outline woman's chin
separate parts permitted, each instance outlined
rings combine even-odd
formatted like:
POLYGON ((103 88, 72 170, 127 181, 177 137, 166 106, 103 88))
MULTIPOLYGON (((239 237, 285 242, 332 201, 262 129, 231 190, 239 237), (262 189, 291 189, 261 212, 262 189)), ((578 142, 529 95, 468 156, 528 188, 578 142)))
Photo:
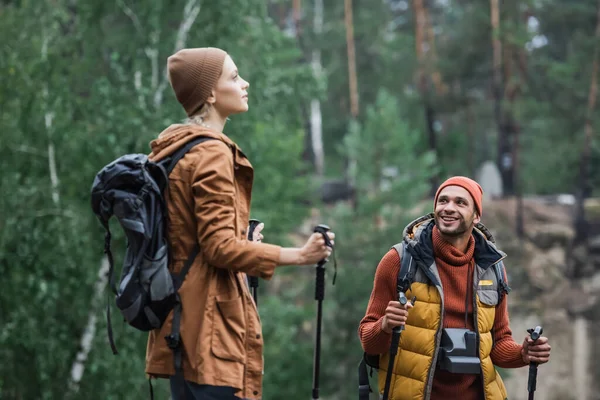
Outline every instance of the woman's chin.
POLYGON ((248 112, 249 108, 248 104, 244 104, 235 112, 233 113, 238 114, 248 112))

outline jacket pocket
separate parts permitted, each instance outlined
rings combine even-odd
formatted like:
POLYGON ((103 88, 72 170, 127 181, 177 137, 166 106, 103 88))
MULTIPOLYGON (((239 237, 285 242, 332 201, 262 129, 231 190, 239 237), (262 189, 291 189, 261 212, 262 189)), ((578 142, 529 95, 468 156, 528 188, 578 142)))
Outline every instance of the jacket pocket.
POLYGON ((223 300, 216 299, 216 309, 214 314, 213 327, 211 341, 211 350, 215 357, 227 360, 236 361, 241 363, 245 363, 245 347, 246 325, 242 297, 239 296, 233 299, 223 300))

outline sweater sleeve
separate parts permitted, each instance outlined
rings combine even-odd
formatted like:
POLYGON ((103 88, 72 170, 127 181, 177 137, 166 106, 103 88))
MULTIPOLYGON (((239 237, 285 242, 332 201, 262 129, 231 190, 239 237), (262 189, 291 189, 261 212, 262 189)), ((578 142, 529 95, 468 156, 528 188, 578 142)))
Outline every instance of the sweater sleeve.
POLYGON ((376 270, 373 287, 365 315, 359 325, 358 332, 361 344, 365 352, 369 354, 381 354, 387 352, 391 343, 391 335, 382 330, 382 324, 386 309, 389 302, 394 300, 396 287, 397 276, 399 272, 400 264, 400 258, 396 250, 391 249, 381 260, 376 270))
MULTIPOLYGON (((501 301, 496 308, 494 326, 494 338, 495 344, 492 350, 491 355, 492 362, 499 367, 504 368, 518 368, 527 365, 521 355, 522 345, 515 342, 512 336, 512 332, 510 326, 509 319, 507 295, 504 295, 501 301)), ((506 271, 504 271, 505 277, 507 281, 506 271)))

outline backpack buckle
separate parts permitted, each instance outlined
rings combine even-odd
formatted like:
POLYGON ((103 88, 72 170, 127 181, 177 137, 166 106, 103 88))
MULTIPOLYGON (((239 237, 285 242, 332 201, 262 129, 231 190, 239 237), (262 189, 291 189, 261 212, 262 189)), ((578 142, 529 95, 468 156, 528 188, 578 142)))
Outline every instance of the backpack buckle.
POLYGON ((364 395, 368 396, 372 392, 371 388, 369 384, 365 384, 367 385, 359 385, 359 395, 364 395))
POLYGON ((166 336, 165 335, 165 339, 169 348, 173 350, 178 348, 180 344, 180 340, 179 335, 176 335, 170 334, 166 336))
POLYGON ((399 281, 397 285, 397 291, 400 292, 405 292, 412 288, 411 287, 410 280, 407 278, 409 277, 405 277, 399 281))

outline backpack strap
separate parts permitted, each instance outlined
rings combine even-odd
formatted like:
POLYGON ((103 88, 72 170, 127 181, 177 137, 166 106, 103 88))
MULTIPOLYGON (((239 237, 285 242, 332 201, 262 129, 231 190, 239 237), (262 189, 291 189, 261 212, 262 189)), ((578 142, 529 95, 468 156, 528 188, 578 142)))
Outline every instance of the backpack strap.
MULTIPOLYGON (((117 295, 117 290, 116 285, 114 281, 114 260, 111 249, 111 234, 110 229, 108 223, 104 224, 103 222, 106 231, 105 234, 105 242, 104 253, 107 258, 109 264, 108 279, 108 285, 114 295, 117 295)), ((111 320, 111 313, 110 309, 111 297, 108 291, 106 296, 107 302, 106 306, 107 324, 107 330, 109 341, 110 346, 112 351, 114 355, 119 354, 114 341, 114 337, 111 320)))
POLYGON ((367 370, 367 366, 366 361, 364 356, 360 361, 358 368, 359 392, 359 400, 369 400, 372 390, 369 383, 369 375, 367 370))
POLYGON ((415 270, 414 265, 413 258, 410 252, 406 250, 406 244, 404 241, 393 246, 400 258, 401 262, 399 271, 397 279, 397 292, 403 291, 404 292, 408 290, 411 286, 412 282, 414 278, 415 270))
POLYGON ((174 153, 165 159, 161 160, 161 164, 165 165, 165 169, 168 177, 176 165, 192 148, 201 143, 210 140, 218 140, 214 138, 202 136, 194 139, 188 142, 174 153))
POLYGON ((512 290, 508 284, 505 279, 505 268, 503 263, 504 262, 500 261, 493 265, 497 280, 498 284, 498 289, 499 301, 501 301, 504 295, 509 293, 512 290))
MULTIPOLYGON (((179 274, 172 274, 176 295, 176 302, 173 311, 173 316, 171 333, 165 337, 168 347, 173 351, 175 374, 175 379, 181 389, 185 387, 185 381, 183 376, 182 353, 182 349, 180 333, 181 316, 182 306, 180 297, 178 292, 184 282, 185 278, 198 254, 200 250, 200 246, 197 242, 179 274)), ((194 147, 199 144, 208 140, 217 140, 209 137, 199 137, 187 143, 170 156, 160 161, 166 171, 166 181, 168 181, 168 177, 178 162, 194 147)))
MULTIPOLYGON (((415 271, 413 259, 412 255, 406 249, 406 244, 404 241, 393 246, 393 248, 398 254, 401 261, 399 271, 397 278, 397 291, 405 291, 409 289, 412 283, 415 271)), ((372 390, 369 383, 369 374, 367 368, 367 364, 372 368, 376 368, 378 367, 373 365, 373 361, 369 362, 366 358, 370 356, 366 353, 363 353, 363 357, 358 367, 359 393, 359 400, 369 400, 372 390)))

